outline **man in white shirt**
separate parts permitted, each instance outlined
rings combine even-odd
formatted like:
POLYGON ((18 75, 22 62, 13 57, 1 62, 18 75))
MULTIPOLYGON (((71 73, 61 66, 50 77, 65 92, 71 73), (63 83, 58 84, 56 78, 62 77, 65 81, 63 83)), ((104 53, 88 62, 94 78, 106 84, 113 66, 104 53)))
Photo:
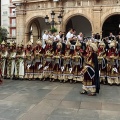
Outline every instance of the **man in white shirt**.
POLYGON ((43 35, 42 38, 42 45, 43 49, 45 46, 45 42, 49 39, 48 32, 49 31, 45 30, 43 35))
POLYGON ((62 33, 61 30, 57 36, 56 35, 57 41, 61 41, 60 42, 62 41, 61 35, 62 37, 62 33))
POLYGON ((69 31, 66 36, 67 40, 68 41, 72 41, 73 39, 73 29, 71 28, 70 27, 69 31))
POLYGON ((83 35, 81 31, 78 36, 78 40, 81 42, 83 42, 83 35))

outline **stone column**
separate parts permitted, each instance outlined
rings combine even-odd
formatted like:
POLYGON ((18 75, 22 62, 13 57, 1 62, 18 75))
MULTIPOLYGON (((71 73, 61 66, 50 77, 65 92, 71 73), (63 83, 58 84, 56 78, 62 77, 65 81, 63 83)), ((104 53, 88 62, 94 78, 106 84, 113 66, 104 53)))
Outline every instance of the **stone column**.
POLYGON ((30 33, 25 33, 25 38, 23 42, 24 42, 24 44, 25 46, 28 41, 29 39, 30 41, 29 34, 30 33))
POLYGON ((33 40, 33 45, 35 45, 37 40, 38 40, 38 31, 37 27, 35 23, 32 24, 32 28, 33 40))
POLYGON ((96 33, 101 33, 102 28, 101 23, 101 11, 102 11, 101 7, 94 7, 93 10, 93 31, 91 32, 96 33))
POLYGON ((16 30, 16 36, 17 34, 16 39, 16 43, 19 44, 23 41, 24 43, 25 37, 25 23, 24 16, 22 13, 21 15, 17 15, 16 20, 17 29, 16 30))

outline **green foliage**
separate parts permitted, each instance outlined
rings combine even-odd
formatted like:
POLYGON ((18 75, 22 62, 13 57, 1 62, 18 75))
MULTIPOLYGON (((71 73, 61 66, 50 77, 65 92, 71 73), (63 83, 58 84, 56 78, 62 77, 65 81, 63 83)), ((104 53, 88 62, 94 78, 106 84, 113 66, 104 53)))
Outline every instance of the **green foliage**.
POLYGON ((53 33, 57 32, 57 29, 56 28, 52 28, 50 29, 51 33, 53 33))
POLYGON ((6 28, 4 28, 0 27, 0 43, 4 40, 8 39, 7 38, 7 36, 8 32, 6 28))
POLYGON ((0 43, 2 43, 2 38, 0 34, 0 43))

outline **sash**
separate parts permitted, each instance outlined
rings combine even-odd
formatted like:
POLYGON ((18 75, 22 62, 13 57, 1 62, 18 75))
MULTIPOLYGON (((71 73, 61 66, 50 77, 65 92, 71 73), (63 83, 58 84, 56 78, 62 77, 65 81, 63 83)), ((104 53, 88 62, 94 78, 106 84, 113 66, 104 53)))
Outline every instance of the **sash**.
POLYGON ((93 79, 95 75, 95 71, 91 66, 87 65, 86 68, 87 66, 87 72, 90 78, 93 79))

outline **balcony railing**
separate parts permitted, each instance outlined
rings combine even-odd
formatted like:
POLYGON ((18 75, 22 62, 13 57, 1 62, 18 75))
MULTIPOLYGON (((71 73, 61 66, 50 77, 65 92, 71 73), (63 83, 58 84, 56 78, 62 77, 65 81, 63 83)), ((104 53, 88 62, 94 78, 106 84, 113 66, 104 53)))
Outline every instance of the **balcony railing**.
POLYGON ((10 24, 9 27, 16 27, 16 26, 15 22, 14 24, 10 24))
POLYGON ((16 17, 16 14, 14 13, 10 13, 9 17, 16 17))
POLYGON ((13 3, 10 3, 9 7, 14 8, 17 6, 13 5, 13 3))
POLYGON ((16 35, 9 34, 7 37, 8 38, 16 38, 16 35))

